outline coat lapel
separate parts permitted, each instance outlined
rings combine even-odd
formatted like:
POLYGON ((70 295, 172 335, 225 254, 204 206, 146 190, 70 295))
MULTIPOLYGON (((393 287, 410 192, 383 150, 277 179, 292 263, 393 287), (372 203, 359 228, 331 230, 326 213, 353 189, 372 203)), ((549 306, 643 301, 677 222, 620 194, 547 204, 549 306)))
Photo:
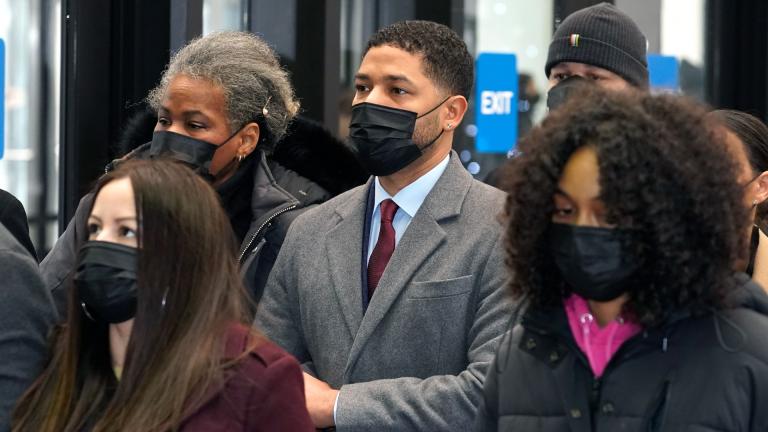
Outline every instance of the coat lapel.
POLYGON ((349 199, 339 205, 336 212, 340 219, 337 225, 326 234, 326 247, 330 271, 336 296, 351 338, 355 337, 362 319, 361 268, 362 242, 362 235, 365 219, 365 211, 367 192, 371 184, 370 180, 366 185, 353 192, 349 199))
POLYGON ((350 352, 345 375, 349 373, 367 341, 420 267, 429 259, 445 240, 446 233, 439 222, 458 215, 472 181, 472 177, 459 162, 456 153, 452 152, 448 167, 427 197, 400 240, 389 262, 364 315, 350 352))

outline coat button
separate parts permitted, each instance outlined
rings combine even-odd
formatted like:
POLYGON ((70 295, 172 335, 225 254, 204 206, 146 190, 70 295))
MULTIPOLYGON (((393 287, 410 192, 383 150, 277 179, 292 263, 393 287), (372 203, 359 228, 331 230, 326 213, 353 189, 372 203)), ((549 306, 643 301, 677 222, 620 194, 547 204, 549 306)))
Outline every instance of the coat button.
POLYGON ((602 405, 602 412, 605 414, 609 415, 613 413, 615 409, 614 405, 612 403, 608 402, 607 402, 602 405))
POLYGON ((571 417, 574 418, 581 418, 581 411, 578 409, 571 409, 570 412, 571 417))
POLYGON ((526 342, 526 347, 528 350, 532 350, 537 347, 535 346, 537 345, 535 340, 533 338, 529 338, 526 342))
POLYGON ((556 363, 560 358, 558 352, 554 351, 550 353, 549 358, 550 362, 552 363, 556 363))

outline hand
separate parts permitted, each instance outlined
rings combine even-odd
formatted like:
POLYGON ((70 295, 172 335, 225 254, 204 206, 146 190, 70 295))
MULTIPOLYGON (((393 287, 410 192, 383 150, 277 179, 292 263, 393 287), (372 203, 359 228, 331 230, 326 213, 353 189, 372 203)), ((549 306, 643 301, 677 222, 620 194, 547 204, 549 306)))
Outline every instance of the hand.
POLYGON ((303 374, 307 409, 316 428, 325 428, 334 426, 333 410, 339 391, 331 388, 327 383, 316 378, 304 372, 303 374))

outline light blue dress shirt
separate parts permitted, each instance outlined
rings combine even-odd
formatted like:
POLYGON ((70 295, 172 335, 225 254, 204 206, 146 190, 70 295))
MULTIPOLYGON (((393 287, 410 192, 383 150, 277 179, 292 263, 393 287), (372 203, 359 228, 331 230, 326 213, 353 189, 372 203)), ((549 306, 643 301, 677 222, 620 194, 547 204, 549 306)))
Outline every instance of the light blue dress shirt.
MULTIPOLYGON (((387 199, 391 199, 397 204, 398 209, 393 219, 393 227, 395 231, 395 244, 397 245, 411 221, 423 203, 426 197, 433 188, 447 167, 449 162, 450 155, 447 155, 440 163, 418 179, 401 190, 393 197, 382 187, 377 176, 374 180, 374 208, 371 220, 370 235, 367 260, 369 260, 378 239, 381 221, 381 213, 380 206, 381 202, 387 199)), ((334 424, 336 423, 336 414, 338 402, 338 394, 334 404, 333 414, 334 424)))
POLYGON ((393 227, 395 231, 395 246, 399 242, 411 221, 423 203, 425 199, 447 167, 450 158, 448 154, 440 163, 418 179, 401 190, 393 197, 382 187, 377 176, 374 180, 374 208, 371 220, 367 260, 369 260, 378 240, 381 222, 381 202, 387 199, 392 199, 398 207, 393 220, 393 227))

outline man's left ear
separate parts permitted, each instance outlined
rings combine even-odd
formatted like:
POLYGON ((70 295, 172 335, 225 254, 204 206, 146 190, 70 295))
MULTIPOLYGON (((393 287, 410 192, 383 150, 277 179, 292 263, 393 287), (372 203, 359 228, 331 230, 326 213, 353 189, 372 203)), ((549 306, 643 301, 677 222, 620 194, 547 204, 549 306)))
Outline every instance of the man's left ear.
POLYGON ((242 128, 240 135, 240 143, 237 150, 237 157, 244 158, 251 154, 256 148, 258 144, 260 136, 260 129, 258 123, 252 121, 242 128))
POLYGON ((445 103, 446 110, 444 110, 445 114, 442 120, 443 124, 442 125, 444 130, 452 131, 460 124, 467 110, 468 103, 465 97, 460 95, 456 95, 448 99, 445 103))

